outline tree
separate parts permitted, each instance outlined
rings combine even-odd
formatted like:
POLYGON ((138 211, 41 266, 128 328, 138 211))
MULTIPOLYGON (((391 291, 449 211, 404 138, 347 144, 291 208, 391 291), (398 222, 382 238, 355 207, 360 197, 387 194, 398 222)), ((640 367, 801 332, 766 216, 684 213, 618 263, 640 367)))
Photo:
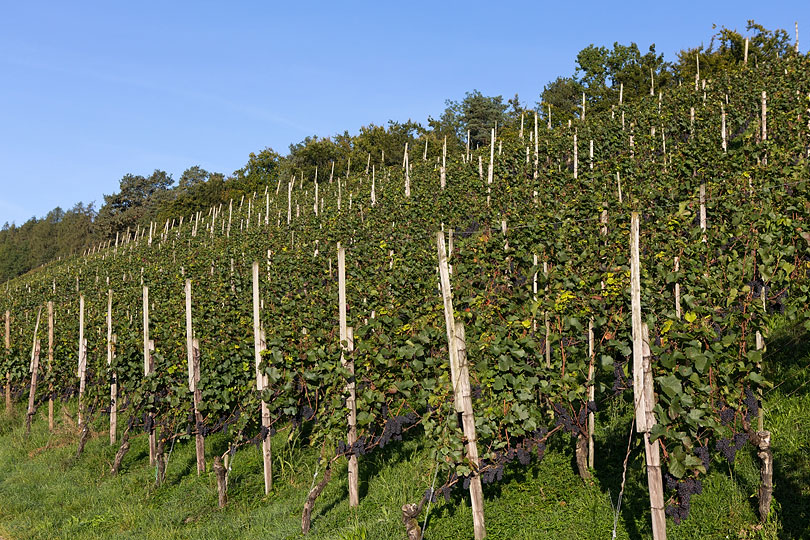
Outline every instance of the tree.
POLYGON ((230 182, 229 191, 234 196, 237 194, 251 194, 268 184, 276 177, 282 157, 271 148, 267 147, 257 154, 252 152, 249 155, 249 159, 246 165, 233 173, 233 177, 230 182))
POLYGON ((549 108, 550 106, 552 125, 561 125, 569 120, 578 117, 578 110, 581 98, 583 87, 578 81, 570 77, 558 77, 556 80, 546 85, 541 94, 541 100, 538 104, 544 117, 548 120, 549 108))
MULTIPOLYGON (((705 79, 715 77, 730 70, 742 68, 745 57, 745 36, 736 30, 720 27, 719 31, 713 36, 708 47, 701 46, 683 50, 678 53, 676 72, 683 81, 694 81, 697 71, 696 56, 700 62, 700 77, 705 79)), ((786 31, 782 29, 771 31, 752 20, 747 20, 746 31, 752 34, 749 38, 749 63, 767 60, 771 60, 789 53, 791 49, 790 37, 786 31)))
POLYGON ((98 212, 97 225, 103 239, 109 238, 117 232, 122 232, 128 227, 133 230, 140 223, 157 215, 159 207, 170 200, 171 194, 169 188, 174 182, 171 176, 164 171, 156 169, 149 177, 138 175, 126 174, 119 183, 120 191, 109 195, 104 195, 104 204, 98 212))
POLYGON ((498 125, 504 125, 508 118, 506 114, 507 106, 503 101, 502 96, 484 96, 478 89, 467 93, 461 102, 449 100, 445 101, 447 106, 439 120, 439 124, 455 134, 460 141, 466 140, 466 131, 470 131, 470 142, 473 147, 489 144, 491 129, 498 125))

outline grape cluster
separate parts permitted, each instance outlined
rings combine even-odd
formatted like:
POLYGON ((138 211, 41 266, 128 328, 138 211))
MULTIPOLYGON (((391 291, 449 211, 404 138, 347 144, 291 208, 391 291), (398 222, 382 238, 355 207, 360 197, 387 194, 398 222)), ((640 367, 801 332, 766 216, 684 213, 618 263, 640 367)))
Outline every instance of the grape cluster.
POLYGON ((746 419, 750 424, 758 415, 759 413, 759 406, 758 401, 754 393, 750 388, 746 386, 745 393, 744 403, 747 408, 746 419))
POLYGON ((367 444, 367 439, 364 437, 360 437, 351 445, 344 441, 339 441, 337 445, 336 452, 337 455, 356 456, 360 456, 364 455, 368 452, 369 448, 367 444))
POLYGON ((147 433, 151 433, 154 427, 154 417, 150 413, 146 412, 143 414, 143 418, 144 432, 147 433))
POLYGON ((702 493, 702 485, 701 481, 695 478, 689 478, 678 481, 668 474, 666 476, 667 488, 676 491, 676 504, 668 505, 665 511, 666 515, 672 518, 675 523, 679 524, 688 517, 692 495, 702 493))
POLYGON ((552 403, 552 408, 555 414, 556 422, 556 426, 562 426, 564 430, 568 432, 573 436, 586 433, 585 427, 589 406, 581 407, 575 417, 564 405, 552 403))
POLYGON ((403 427, 414 424, 418 420, 418 416, 413 413, 406 413, 408 414, 395 416, 390 418, 385 422, 382 433, 379 439, 379 444, 380 448, 383 448, 392 440, 398 441, 402 440, 402 435, 403 427))
POLYGON ((533 432, 521 440, 516 438, 510 438, 512 444, 506 451, 496 452, 494 459, 490 462, 482 461, 481 466, 481 478, 483 483, 487 484, 502 480, 504 467, 507 464, 517 460, 521 465, 526 466, 531 462, 532 454, 535 453, 539 461, 543 458, 546 447, 544 440, 547 431, 544 427, 533 432))
POLYGON ((716 445, 717 450, 719 450, 727 460, 729 464, 733 464, 737 453, 745 444, 749 439, 747 433, 737 433, 731 438, 724 438, 719 440, 716 445))
POLYGON ((710 464, 710 460, 709 451, 707 447, 699 446, 694 449, 694 452, 697 457, 701 459, 704 469, 708 472, 710 464))
POLYGON ((722 425, 728 425, 733 422, 735 417, 735 413, 734 409, 724 405, 720 412, 720 421, 722 425))
POLYGON ((616 395, 627 389, 632 388, 633 384, 632 379, 625 377, 623 368, 626 362, 614 362, 614 382, 612 388, 612 392, 616 395))

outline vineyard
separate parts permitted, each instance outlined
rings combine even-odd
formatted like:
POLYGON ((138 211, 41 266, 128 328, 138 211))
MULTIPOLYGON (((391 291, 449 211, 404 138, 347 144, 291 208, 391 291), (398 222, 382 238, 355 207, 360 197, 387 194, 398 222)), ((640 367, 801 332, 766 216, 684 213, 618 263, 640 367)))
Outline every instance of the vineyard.
POLYGON ((5 347, 2 357, 7 412, 26 406, 22 424, 76 422, 73 443, 79 461, 85 445, 109 431, 111 474, 127 475, 127 464, 149 459, 157 486, 163 484, 173 448, 194 447, 197 473, 216 481, 220 507, 243 477, 230 478, 231 464, 248 452, 262 455, 252 485, 269 508, 290 454, 286 447, 293 439, 318 454, 313 480, 298 510, 302 533, 327 534, 318 526, 322 493, 331 482, 347 486, 340 505, 364 505, 358 479, 373 455, 413 441, 430 459, 418 476, 417 496, 388 509, 395 537, 431 538, 430 506, 451 505, 476 538, 501 537, 487 522, 487 506, 498 497, 497 485, 556 452, 572 451, 575 472, 587 483, 604 467, 619 473, 622 493, 630 450, 644 462, 645 482, 632 491, 646 513, 639 536, 676 537, 679 525, 690 520, 690 503, 712 468, 729 469, 739 451, 751 454, 761 473, 752 503, 763 523, 773 518, 773 444, 762 397, 778 383, 767 376, 772 321, 810 328, 810 59, 793 53, 774 62, 745 67, 715 80, 699 79, 661 93, 651 80, 650 96, 629 105, 618 101, 608 111, 583 113, 568 126, 552 128, 530 114, 518 125, 492 129, 491 144, 474 149, 445 141, 404 149, 401 166, 386 166, 382 156, 369 155, 366 163, 338 163, 317 178, 276 178, 251 196, 116 236, 83 255, 57 261, 5 284, 0 310, 5 317, 5 347), (594 433, 621 410, 621 455, 606 457, 594 433), (147 440, 148 456, 128 451, 139 440, 147 440))

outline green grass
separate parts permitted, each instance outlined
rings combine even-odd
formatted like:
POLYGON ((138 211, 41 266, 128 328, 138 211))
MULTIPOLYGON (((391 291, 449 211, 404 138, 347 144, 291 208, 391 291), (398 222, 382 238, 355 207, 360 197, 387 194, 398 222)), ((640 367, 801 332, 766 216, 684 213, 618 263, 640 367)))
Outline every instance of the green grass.
MULTIPOLYGON (((199 477, 196 473, 193 441, 180 441, 171 453, 165 485, 154 488, 155 469, 149 466, 146 436, 135 435, 119 476, 108 473, 116 448, 110 446, 100 417, 97 434, 88 442, 84 455, 75 459, 77 433, 57 405, 57 430, 50 434, 41 412, 26 436, 20 408, 12 418, 0 418, 0 537, 7 539, 231 539, 299 539, 301 510, 316 471, 317 453, 283 431, 274 436, 274 490, 264 497, 260 453, 254 448, 241 449, 233 460, 227 508, 218 510, 215 480, 210 470, 212 452, 223 452, 228 439, 221 433, 206 439, 209 471, 199 477)), ((750 444, 739 454, 733 467, 715 458, 701 494, 693 498, 691 515, 681 526, 667 521, 669 539, 782 538, 810 538, 810 432, 805 413, 810 410, 810 342, 804 333, 782 328, 770 337, 767 369, 779 385, 766 394, 766 427, 772 430, 775 461, 775 498, 769 523, 759 526, 756 513, 759 464, 750 444)), ((629 427, 627 406, 613 405, 597 414, 597 465, 591 483, 582 483, 573 467, 573 441, 565 436, 553 438, 542 462, 507 470, 502 482, 485 487, 485 513, 489 539, 610 539, 629 427)), ((361 458, 360 507, 348 508, 345 463, 340 465, 314 508, 310 539, 404 539, 400 508, 405 502, 416 502, 431 484, 433 465, 417 436, 361 458)), ((636 436, 631 456, 624 499, 619 516, 617 538, 651 538, 643 454, 636 436)), ((472 522, 467 499, 459 488, 449 503, 442 498, 431 507, 425 536, 427 540, 472 538, 472 522)))

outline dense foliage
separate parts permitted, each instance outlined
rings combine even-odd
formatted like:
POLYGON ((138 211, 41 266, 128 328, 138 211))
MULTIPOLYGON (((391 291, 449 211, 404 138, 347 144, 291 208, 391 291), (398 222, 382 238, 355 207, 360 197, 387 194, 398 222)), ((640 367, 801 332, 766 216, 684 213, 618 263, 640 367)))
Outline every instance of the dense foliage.
POLYGON ((548 437, 585 437, 587 414, 611 400, 630 400, 629 221, 632 210, 641 213, 642 312, 650 330, 657 404, 653 434, 662 448, 672 496, 669 514, 677 521, 684 518, 691 494, 700 491, 700 478, 719 457, 730 460, 746 442, 757 414, 757 392, 773 383, 762 377, 755 333, 765 331, 768 314, 777 312, 791 319, 803 319, 808 305, 808 153, 810 149, 810 62, 806 56, 791 55, 715 75, 697 90, 690 83, 603 110, 571 125, 534 129, 534 117, 526 116, 525 130, 509 124, 497 132, 492 165, 489 146, 472 151, 470 160, 459 146, 447 155, 447 189, 440 189, 441 146, 409 153, 411 196, 406 198, 404 166, 372 158, 373 170, 359 165, 319 179, 317 198, 311 182, 257 181, 255 192, 223 202, 165 230, 64 261, 8 283, 0 310, 11 310, 12 345, 1 366, 19 393, 24 390, 36 311, 48 299, 56 302, 56 357, 45 377, 60 397, 75 395, 78 294, 85 295, 89 354, 88 411, 108 407, 110 374, 117 372, 123 410, 152 413, 161 430, 171 434, 230 430, 233 448, 261 439, 259 401, 269 403, 273 429, 305 429, 309 442, 321 448, 324 459, 372 451, 413 432, 435 451, 441 493, 448 497, 477 471, 465 458, 463 436, 454 410, 441 295, 437 291, 436 231, 454 230, 451 258, 456 318, 465 323, 482 478, 488 483, 502 478, 504 466, 542 458, 548 437), (352 378, 340 362, 336 244, 347 247, 348 324, 354 328, 359 442, 346 445, 345 384, 352 378), (187 383, 183 289, 185 277, 192 279, 194 332, 202 344, 202 424, 194 425, 187 383), (255 390, 251 304, 251 263, 261 261, 262 322, 268 341, 261 368, 270 383, 261 394, 255 390), (150 334, 156 345, 154 374, 143 377, 141 285, 150 287, 150 334), (113 291, 116 359, 107 367, 105 317, 108 289, 113 291), (762 136, 761 94, 767 92, 767 140, 762 136), (700 227, 700 186, 705 190, 707 224, 700 227), (594 354, 588 353, 588 323, 594 331, 594 354), (722 113, 728 133, 727 151, 721 141, 722 113), (675 283, 681 288, 680 317, 675 304, 675 283), (486 164, 493 166, 493 184, 487 184, 486 164), (595 402, 587 398, 590 386, 597 388, 595 402))

